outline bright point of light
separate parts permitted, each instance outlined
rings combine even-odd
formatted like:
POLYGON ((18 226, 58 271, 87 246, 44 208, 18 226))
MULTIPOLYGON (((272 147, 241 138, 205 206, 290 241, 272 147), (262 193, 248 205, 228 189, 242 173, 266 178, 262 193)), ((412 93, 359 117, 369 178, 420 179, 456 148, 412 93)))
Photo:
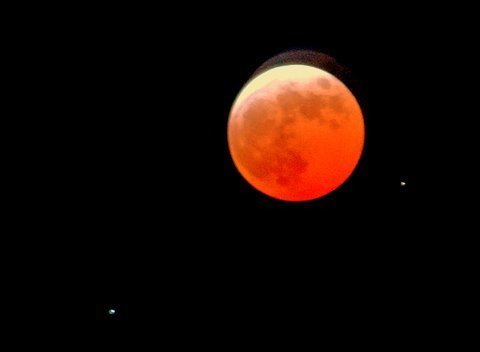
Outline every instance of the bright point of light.
POLYGON ((114 315, 116 312, 116 310, 114 309, 110 309, 108 312, 109 315, 114 315))
POLYGON ((400 183, 402 187, 407 185, 406 184, 406 183, 402 181, 401 183, 400 183))

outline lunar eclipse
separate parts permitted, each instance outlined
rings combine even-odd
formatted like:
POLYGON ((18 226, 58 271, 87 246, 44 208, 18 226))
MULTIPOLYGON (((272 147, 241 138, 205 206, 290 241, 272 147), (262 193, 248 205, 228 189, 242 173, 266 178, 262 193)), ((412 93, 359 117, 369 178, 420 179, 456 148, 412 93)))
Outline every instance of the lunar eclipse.
POLYGON ((254 188, 271 197, 286 201, 306 201, 316 199, 326 195, 339 187, 350 177, 357 165, 361 156, 364 144, 365 130, 363 115, 357 99, 342 81, 327 71, 313 66, 301 64, 288 64, 271 68, 257 75, 243 87, 232 106, 228 123, 228 145, 234 163, 240 173, 254 188))

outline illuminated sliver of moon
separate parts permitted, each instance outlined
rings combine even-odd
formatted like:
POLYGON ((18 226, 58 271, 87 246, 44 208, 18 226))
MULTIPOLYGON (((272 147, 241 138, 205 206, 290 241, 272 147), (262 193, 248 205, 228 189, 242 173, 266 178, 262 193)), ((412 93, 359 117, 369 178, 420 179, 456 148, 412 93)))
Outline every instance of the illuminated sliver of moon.
POLYGON ((255 188, 265 194, 274 198, 289 201, 306 201, 321 197, 333 191, 346 181, 355 169, 363 150, 365 129, 363 117, 359 104, 351 92, 341 81, 331 74, 318 68, 304 65, 287 65, 273 68, 260 74, 245 85, 235 100, 230 113, 228 125, 228 144, 233 161, 241 175, 255 188))

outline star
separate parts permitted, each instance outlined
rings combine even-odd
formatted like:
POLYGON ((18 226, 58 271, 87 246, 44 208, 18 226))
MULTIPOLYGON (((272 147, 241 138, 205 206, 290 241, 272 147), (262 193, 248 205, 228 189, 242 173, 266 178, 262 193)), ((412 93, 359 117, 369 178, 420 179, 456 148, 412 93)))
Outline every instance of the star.
POLYGON ((110 315, 114 315, 116 312, 116 310, 114 309, 109 309, 108 314, 110 315))

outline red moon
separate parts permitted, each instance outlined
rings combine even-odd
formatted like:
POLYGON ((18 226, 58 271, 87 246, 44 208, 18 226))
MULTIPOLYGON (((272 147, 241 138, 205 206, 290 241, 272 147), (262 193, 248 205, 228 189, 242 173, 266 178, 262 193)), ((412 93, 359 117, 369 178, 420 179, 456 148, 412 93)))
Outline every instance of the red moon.
POLYGON ((233 161, 241 175, 255 188, 268 196, 285 201, 307 201, 321 197, 335 190, 347 180, 354 170, 361 156, 364 144, 365 130, 363 115, 357 100, 351 92, 338 78, 320 68, 304 65, 286 65, 273 68, 262 73, 247 83, 240 92, 231 109, 228 124, 228 144, 233 161))

